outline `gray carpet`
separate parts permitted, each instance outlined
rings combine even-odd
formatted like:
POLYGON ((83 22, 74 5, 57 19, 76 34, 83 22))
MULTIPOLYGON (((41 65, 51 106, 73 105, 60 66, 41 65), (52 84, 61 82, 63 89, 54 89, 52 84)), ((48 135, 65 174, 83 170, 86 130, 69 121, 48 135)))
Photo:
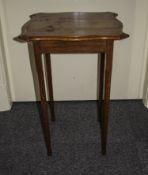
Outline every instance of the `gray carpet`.
POLYGON ((11 111, 7 112, 0 112, 0 175, 78 175, 148 175, 148 109, 145 108, 140 100, 138 101, 112 101, 110 108, 109 136, 108 139, 108 151, 106 156, 102 156, 100 152, 100 135, 99 124, 96 119, 97 117, 96 102, 57 102, 55 105, 56 117, 57 119, 55 123, 51 123, 53 154, 52 158, 47 156, 41 128, 37 103, 14 103, 11 111))

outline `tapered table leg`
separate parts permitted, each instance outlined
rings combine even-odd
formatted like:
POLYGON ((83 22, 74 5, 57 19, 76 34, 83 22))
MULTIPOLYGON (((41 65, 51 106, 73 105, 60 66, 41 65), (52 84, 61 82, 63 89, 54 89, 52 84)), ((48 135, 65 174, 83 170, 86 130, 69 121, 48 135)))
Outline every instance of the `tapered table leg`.
POLYGON ((98 57, 99 60, 100 58, 100 62, 98 66, 99 81, 99 94, 98 109, 99 107, 98 116, 98 121, 100 121, 101 123, 102 119, 102 113, 103 99, 103 92, 104 78, 104 67, 105 57, 105 53, 101 53, 101 58, 98 57))
POLYGON ((107 43, 106 58, 105 75, 105 85, 104 94, 103 111, 103 115, 101 125, 101 132, 102 148, 102 154, 104 155, 106 154, 107 140, 108 123, 109 108, 110 98, 111 79, 112 69, 113 52, 113 41, 108 40, 107 43))
POLYGON ((45 54, 46 64, 47 76, 48 88, 48 92, 50 100, 50 104, 51 118, 52 121, 55 121, 55 117, 54 106, 53 91, 52 79, 52 75, 51 62, 50 54, 48 53, 49 54, 45 54))
POLYGON ((51 145, 50 136, 50 132, 48 116, 48 103, 46 99, 45 84, 44 79, 43 68, 42 61, 41 57, 40 46, 39 42, 36 42, 33 44, 34 48, 35 62, 37 74, 38 75, 39 89, 40 91, 41 105, 42 118, 41 119, 44 135, 45 140, 47 148, 48 155, 51 155, 52 154, 51 145))

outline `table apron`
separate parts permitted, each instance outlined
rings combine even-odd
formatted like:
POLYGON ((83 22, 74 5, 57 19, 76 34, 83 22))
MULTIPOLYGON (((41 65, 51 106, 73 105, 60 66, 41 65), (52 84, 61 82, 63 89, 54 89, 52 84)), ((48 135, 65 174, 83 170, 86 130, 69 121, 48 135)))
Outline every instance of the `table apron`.
POLYGON ((89 40, 85 41, 51 41, 45 40, 47 41, 40 41, 40 49, 42 53, 92 53, 105 52, 106 50, 107 41, 105 40, 98 40, 94 41, 89 40))

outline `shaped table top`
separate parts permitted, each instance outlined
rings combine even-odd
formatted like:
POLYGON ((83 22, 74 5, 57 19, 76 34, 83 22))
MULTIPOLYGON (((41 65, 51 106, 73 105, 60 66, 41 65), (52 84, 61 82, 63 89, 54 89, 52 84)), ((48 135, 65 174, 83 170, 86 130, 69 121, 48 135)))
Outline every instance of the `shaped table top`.
POLYGON ((45 40, 61 40, 65 41, 66 40, 70 41, 77 40, 83 40, 104 39, 108 39, 119 40, 125 38, 129 37, 128 36, 127 34, 123 33, 123 24, 117 19, 116 18, 117 14, 110 12, 65 12, 61 13, 40 13, 34 14, 29 17, 31 18, 28 22, 23 25, 21 34, 18 38, 24 41, 45 40))

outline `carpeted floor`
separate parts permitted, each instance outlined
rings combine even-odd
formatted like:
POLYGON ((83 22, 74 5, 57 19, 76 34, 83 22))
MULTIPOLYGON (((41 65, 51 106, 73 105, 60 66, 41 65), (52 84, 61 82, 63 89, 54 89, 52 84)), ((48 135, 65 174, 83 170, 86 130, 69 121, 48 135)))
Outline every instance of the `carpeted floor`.
POLYGON ((53 156, 49 158, 46 154, 46 150, 41 129, 37 103, 14 103, 11 111, 7 112, 0 112, 0 175, 148 175, 148 109, 145 108, 140 100, 138 101, 112 101, 110 108, 109 136, 108 139, 108 152, 106 156, 102 156, 100 152, 100 133, 99 124, 96 119, 97 117, 96 102, 57 102, 55 105, 56 117, 57 119, 55 123, 51 123, 52 140, 53 150, 53 156))

